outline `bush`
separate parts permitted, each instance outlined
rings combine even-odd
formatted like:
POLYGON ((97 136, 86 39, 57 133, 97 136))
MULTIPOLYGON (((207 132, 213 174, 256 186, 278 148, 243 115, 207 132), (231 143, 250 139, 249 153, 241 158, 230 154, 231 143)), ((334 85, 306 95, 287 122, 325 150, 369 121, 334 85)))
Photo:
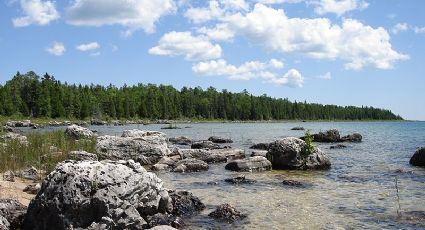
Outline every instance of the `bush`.
POLYGON ((304 153, 304 157, 306 157, 312 154, 313 154, 315 146, 313 144, 313 136, 311 134, 310 130, 307 130, 306 134, 305 132, 305 148, 303 152, 304 153))

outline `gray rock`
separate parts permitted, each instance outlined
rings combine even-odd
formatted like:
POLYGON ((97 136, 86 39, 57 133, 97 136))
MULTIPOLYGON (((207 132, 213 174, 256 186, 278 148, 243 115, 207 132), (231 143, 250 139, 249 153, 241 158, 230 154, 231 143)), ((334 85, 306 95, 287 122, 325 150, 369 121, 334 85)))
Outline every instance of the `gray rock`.
POLYGON ((190 145, 192 144, 192 140, 189 138, 185 136, 181 136, 179 137, 175 137, 169 138, 169 142, 170 142, 177 145, 190 145))
POLYGON ((41 188, 41 184, 39 183, 35 184, 31 184, 27 186, 23 189, 23 192, 25 192, 29 194, 35 195, 39 192, 41 188))
POLYGON ((346 142, 355 142, 357 143, 362 142, 362 135, 358 133, 353 133, 355 134, 348 135, 341 138, 341 141, 346 142))
POLYGON ((96 119, 92 119, 91 121, 91 125, 96 126, 100 126, 108 124, 106 123, 108 122, 96 119))
POLYGON ((3 180, 5 181, 14 182, 15 180, 15 173, 14 175, 13 171, 9 170, 7 171, 3 174, 3 180))
POLYGON ((425 166, 425 147, 423 147, 415 152, 413 156, 412 156, 410 160, 410 164, 416 166, 425 166))
POLYGON ((301 187, 303 186, 302 182, 297 181, 293 180, 285 179, 281 182, 285 185, 288 186, 301 187))
POLYGON ((22 145, 28 145, 28 142, 27 137, 17 133, 15 133, 10 132, 5 134, 1 136, 0 135, 0 140, 5 141, 3 142, 17 141, 22 145))
POLYGON ((208 138, 208 140, 214 143, 233 143, 233 141, 229 138, 220 137, 216 136, 212 136, 208 138))
POLYGON ((191 192, 185 191, 174 191, 170 190, 169 193, 170 199, 171 197, 173 210, 171 213, 175 216, 191 216, 205 209, 205 206, 198 197, 194 196, 191 192))
POLYGON ((215 149, 211 150, 201 149, 180 149, 179 152, 183 159, 184 158, 193 158, 201 160, 206 162, 207 163, 217 163, 226 162, 229 160, 236 159, 240 159, 245 157, 245 154, 243 150, 239 149, 215 149))
POLYGON ((178 161, 172 171, 175 172, 185 173, 186 172, 192 172, 207 171, 209 168, 208 164, 205 162, 204 161, 192 158, 189 158, 185 159, 178 161))
POLYGON ((318 142, 323 142, 327 143, 340 142, 341 140, 339 131, 335 129, 332 129, 324 132, 320 132, 317 134, 313 134, 312 137, 313 137, 313 141, 318 142))
POLYGON ((94 135, 94 133, 90 130, 84 127, 83 127, 76 125, 70 125, 72 126, 68 126, 65 131, 66 136, 77 139, 88 138, 92 138, 94 135))
POLYGON ((10 228, 10 224, 7 220, 7 219, 2 216, 0 216, 0 230, 9 230, 10 228))
POLYGON ((297 131, 301 131, 306 129, 303 127, 294 127, 290 130, 297 131))
POLYGON ((293 137, 288 137, 271 143, 269 150, 267 154, 267 159, 269 159, 273 166, 273 169, 298 169, 302 170, 313 169, 330 169, 331 163, 327 155, 322 152, 321 150, 314 146, 313 152, 309 155, 307 155, 306 144, 303 140, 293 137))
POLYGON ((7 221, 9 223, 10 229, 21 229, 22 223, 25 217, 26 211, 27 211, 27 207, 18 202, 19 201, 8 199, 1 199, 0 202, 0 216, 4 217, 7 221))
POLYGON ((166 190, 164 190, 162 181, 153 173, 149 173, 138 163, 130 161, 66 161, 59 163, 53 171, 44 180, 40 191, 30 203, 24 224, 23 229, 32 229, 36 230, 49 229, 84 228, 95 229, 99 226, 103 229, 142 229, 146 222, 143 217, 156 214, 160 212, 164 213, 172 210, 171 200, 166 190))
POLYGON ((181 228, 185 226, 185 224, 182 218, 169 214, 158 213, 154 215, 147 217, 147 219, 148 225, 145 227, 154 227, 151 229, 160 229, 164 228, 169 229, 169 228, 173 229, 177 228, 181 228))
POLYGON ((248 179, 244 176, 246 175, 241 175, 243 176, 232 177, 234 178, 228 178, 224 180, 226 182, 232 184, 251 184, 255 183, 255 180, 248 179))
POLYGON ((229 222, 233 222, 237 220, 243 219, 247 217, 247 215, 243 214, 239 211, 237 210, 229 204, 223 204, 219 206, 218 206, 216 210, 210 213, 209 216, 215 219, 216 219, 229 222))
POLYGON ((41 179, 41 175, 40 175, 38 170, 34 167, 32 166, 21 170, 17 172, 15 172, 15 176, 29 180, 37 181, 41 179))
POLYGON ((128 130, 123 132, 122 137, 112 136, 101 136, 97 138, 96 151, 99 156, 104 159, 117 160, 127 160, 132 159, 145 165, 152 165, 158 162, 161 157, 171 154, 171 152, 167 145, 166 135, 160 132, 135 130, 128 130))
POLYGON ((71 151, 69 154, 70 159, 78 161, 82 161, 86 160, 93 161, 98 161, 98 158, 96 154, 85 152, 87 151, 71 151))
POLYGON ((151 230, 177 230, 177 229, 167 225, 162 225, 158 226, 155 227, 149 229, 151 230))
POLYGON ((347 146, 342 144, 338 144, 336 145, 330 146, 330 149, 340 149, 347 148, 347 146))
POLYGON ((170 169, 171 167, 170 165, 159 163, 157 163, 151 167, 151 170, 154 171, 162 171, 170 169))
POLYGON ((252 150, 251 156, 261 156, 266 157, 267 151, 263 150, 254 150, 253 152, 252 150))
POLYGON ((193 142, 191 146, 192 149, 218 149, 227 148, 222 146, 221 146, 218 144, 214 143, 211 141, 204 141, 206 140, 202 141, 193 142))
POLYGON ((271 170, 272 166, 271 162, 264 157, 258 156, 254 156, 256 157, 250 157, 246 159, 242 159, 233 161, 228 163, 225 167, 225 169, 233 171, 262 171, 271 170))
POLYGON ((249 148, 251 149, 266 150, 268 150, 270 143, 258 143, 253 145, 249 148))

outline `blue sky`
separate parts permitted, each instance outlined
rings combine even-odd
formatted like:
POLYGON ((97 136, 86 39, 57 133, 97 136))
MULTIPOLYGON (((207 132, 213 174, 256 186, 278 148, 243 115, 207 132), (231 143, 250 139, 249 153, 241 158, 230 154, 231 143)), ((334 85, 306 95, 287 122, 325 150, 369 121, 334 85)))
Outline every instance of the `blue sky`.
POLYGON ((18 71, 25 72, 32 70, 41 75, 47 72, 55 75, 57 79, 71 83, 93 83, 117 85, 143 83, 170 84, 178 88, 185 86, 213 87, 238 92, 245 89, 256 95, 266 94, 293 100, 343 105, 363 105, 387 108, 407 119, 425 120, 425 101, 423 97, 425 82, 425 16, 422 12, 425 7, 425 1, 419 0, 350 0, 218 0, 214 1, 186 0, 68 0, 59 1, 31 0, 6 0, 0 3, 0 83, 1 85, 18 71))

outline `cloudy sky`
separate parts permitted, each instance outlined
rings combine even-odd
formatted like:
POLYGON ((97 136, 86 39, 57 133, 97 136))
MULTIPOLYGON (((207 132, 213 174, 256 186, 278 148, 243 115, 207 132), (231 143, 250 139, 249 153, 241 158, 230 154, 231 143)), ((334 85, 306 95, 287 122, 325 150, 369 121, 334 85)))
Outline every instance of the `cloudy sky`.
POLYGON ((237 92, 246 89, 256 95, 266 94, 293 100, 343 105, 363 105, 387 108, 407 119, 425 120, 425 102, 423 98, 425 82, 425 13, 425 0, 288 0, 68 0, 57 1, 37 0, 3 0, 0 7, 0 83, 2 84, 18 71, 23 72, 32 70, 40 74, 51 73, 58 79, 72 83, 128 84, 145 83, 170 84, 178 88, 185 86, 213 87, 237 92))

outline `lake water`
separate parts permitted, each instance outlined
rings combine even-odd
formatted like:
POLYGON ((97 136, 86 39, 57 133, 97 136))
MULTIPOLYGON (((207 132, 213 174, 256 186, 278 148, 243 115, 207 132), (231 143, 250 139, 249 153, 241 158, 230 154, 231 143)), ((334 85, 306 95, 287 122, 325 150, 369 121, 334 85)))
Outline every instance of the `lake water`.
POLYGON ((363 135, 363 143, 347 143, 348 149, 330 149, 331 144, 316 144, 331 158, 332 168, 327 171, 299 171, 275 170, 267 172, 239 173, 226 171, 223 164, 211 165, 209 172, 180 174, 167 172, 157 173, 167 188, 191 191, 203 201, 207 207, 201 214, 187 221, 189 225, 188 229, 392 229, 416 229, 425 228, 425 224, 397 218, 398 203, 395 182, 397 177, 401 212, 405 216, 414 211, 425 212, 425 169, 411 166, 408 161, 418 147, 425 146, 425 122, 307 122, 303 123, 289 122, 287 123, 217 123, 177 124, 184 129, 160 130, 167 125, 96 126, 90 127, 102 134, 120 134, 122 130, 137 128, 145 130, 157 130, 167 133, 168 137, 179 136, 187 136, 194 139, 206 139, 213 134, 234 139, 233 147, 247 150, 245 154, 250 155, 250 147, 253 143, 268 142, 284 137, 292 136, 299 137, 304 135, 304 131, 291 131, 291 127, 300 126, 310 129, 313 133, 335 128, 343 135, 359 132, 363 135), (216 206, 224 203, 229 203, 249 216, 244 220, 231 224, 217 222, 208 217, 208 213, 214 210, 216 206), (224 179, 242 174, 258 182, 247 185, 232 185, 224 183, 224 179), (281 183, 284 178, 303 182, 308 185, 302 188, 285 186, 281 183), (402 172, 396 172, 402 168, 402 172))

